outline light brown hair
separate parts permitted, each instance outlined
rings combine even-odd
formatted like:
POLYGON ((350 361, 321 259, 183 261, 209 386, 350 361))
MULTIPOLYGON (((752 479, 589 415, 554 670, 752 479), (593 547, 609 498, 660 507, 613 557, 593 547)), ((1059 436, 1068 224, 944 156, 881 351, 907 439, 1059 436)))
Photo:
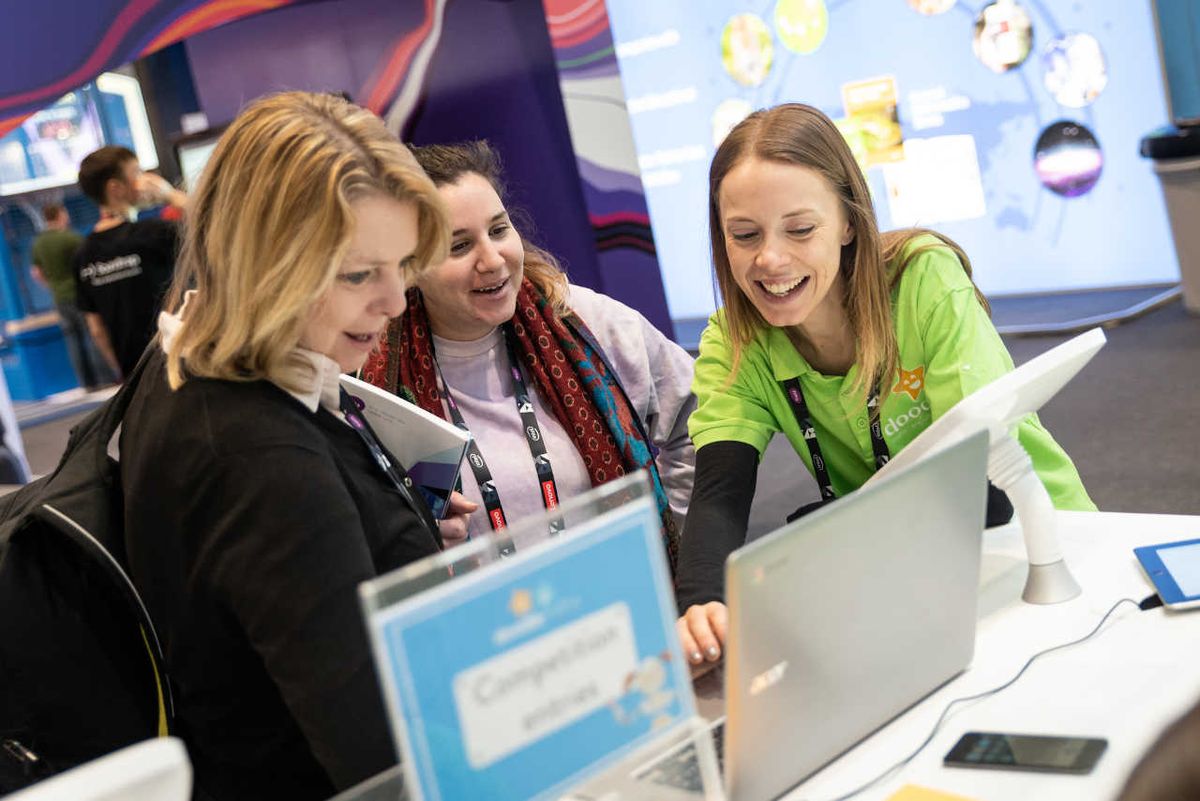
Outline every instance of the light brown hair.
MULTIPOLYGON (((879 233, 868 184, 847 143, 832 121, 816 108, 801 104, 785 104, 753 113, 735 127, 716 150, 709 172, 709 221, 713 263, 733 353, 732 377, 736 375, 743 352, 757 332, 769 326, 733 279, 719 207, 721 182, 733 168, 748 158, 806 167, 820 174, 841 200, 854 237, 842 248, 839 269, 843 278, 844 297, 840 298, 855 336, 859 371, 854 389, 865 397, 873 386, 881 386, 884 393, 897 366, 898 349, 891 308, 891 292, 903 271, 916 255, 935 246, 950 247, 970 277, 970 262, 960 247, 947 237, 921 228, 879 233), (908 249, 915 238, 932 233, 940 242, 908 249), (903 262, 895 264, 903 252, 903 262)), ((981 304, 989 308, 981 293, 975 289, 981 304)))
POLYGON ((531 224, 522 212, 509 206, 501 161, 498 155, 484 139, 448 145, 433 145, 414 147, 413 154, 434 183, 438 187, 456 183, 466 174, 476 174, 487 180, 504 205, 520 238, 524 253, 524 274, 547 299, 551 306, 560 317, 570 313, 567 306, 568 280, 555 257, 543 249, 533 244, 522 230, 531 228, 531 224))
POLYGON ((409 152, 373 113, 331 95, 289 91, 257 100, 244 110, 223 134, 205 168, 189 208, 188 227, 166 307, 178 310, 188 289, 198 290, 186 306, 184 325, 169 347, 167 361, 171 387, 181 386, 187 374, 232 380, 268 379, 288 389, 297 389, 297 369, 305 366, 295 352, 310 311, 333 282, 353 236, 353 201, 374 193, 415 205, 419 230, 410 279, 445 256, 449 235, 447 218, 436 189, 409 152))

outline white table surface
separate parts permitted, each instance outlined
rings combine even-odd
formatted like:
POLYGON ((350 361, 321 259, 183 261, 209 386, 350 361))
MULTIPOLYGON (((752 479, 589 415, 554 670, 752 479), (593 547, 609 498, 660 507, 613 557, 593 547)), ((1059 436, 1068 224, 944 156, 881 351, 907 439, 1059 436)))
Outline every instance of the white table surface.
MULTIPOLYGON (((905 784, 916 784, 982 801, 1053 799, 1057 801, 1114 799, 1130 770, 1164 727, 1200 698, 1200 611, 1172 612, 1159 608, 1146 612, 1126 603, 1112 615, 1102 631, 1086 643, 1039 658, 1017 683, 994 696, 957 707, 925 750, 904 768, 854 798, 885 799, 905 784), (1109 746, 1093 772, 1087 777, 944 767, 941 759, 967 730, 1107 738, 1109 746)), ((968 670, 809 779, 785 797, 791 801, 823 801, 844 795, 909 754, 925 738, 948 701, 994 688, 1011 678, 1034 652, 1086 635, 1114 603, 1125 596, 1138 602, 1154 591, 1131 552, 1135 546, 1200 537, 1200 517, 1059 512, 1059 533, 1065 557, 1084 593, 1071 601, 1046 607, 1021 601, 1026 569, 1022 539, 1016 524, 984 532, 976 654, 968 670)), ((713 698, 701 698, 702 712, 713 712, 713 698)))

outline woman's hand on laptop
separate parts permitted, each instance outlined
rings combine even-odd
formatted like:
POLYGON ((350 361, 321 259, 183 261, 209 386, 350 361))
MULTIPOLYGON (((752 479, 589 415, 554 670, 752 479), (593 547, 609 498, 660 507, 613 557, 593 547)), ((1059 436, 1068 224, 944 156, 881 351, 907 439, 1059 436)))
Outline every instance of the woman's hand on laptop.
POLYGON ((677 631, 681 641, 685 657, 689 663, 693 677, 703 674, 715 666, 722 656, 727 627, 727 607, 718 600, 701 605, 690 606, 682 617, 677 620, 677 631))

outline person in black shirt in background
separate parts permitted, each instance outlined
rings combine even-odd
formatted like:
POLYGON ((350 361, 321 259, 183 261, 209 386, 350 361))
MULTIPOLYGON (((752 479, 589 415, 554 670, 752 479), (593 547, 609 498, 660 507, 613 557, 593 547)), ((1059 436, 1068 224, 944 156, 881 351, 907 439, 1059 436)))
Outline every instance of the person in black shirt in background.
POLYGON ((405 290, 427 266, 445 259, 450 229, 437 191, 410 153, 373 113, 329 95, 292 92, 255 101, 240 114, 219 140, 193 195, 177 274, 159 319, 160 336, 142 365, 119 440, 126 551, 132 577, 160 634, 175 701, 177 731, 187 745, 198 799, 324 799, 394 765, 395 753, 356 591, 361 582, 431 554, 443 547, 437 523, 420 496, 409 491, 402 468, 383 469, 384 452, 339 395, 339 375, 359 369, 393 318, 405 311, 405 290))
POLYGON ((83 158, 79 173, 81 191, 100 206, 100 219, 75 256, 76 305, 83 312, 94 343, 119 376, 128 375, 153 336, 155 317, 174 270, 178 238, 175 224, 157 219, 130 221, 139 204, 164 204, 183 210, 187 197, 159 176, 143 172, 134 153, 123 146, 105 146, 83 158))

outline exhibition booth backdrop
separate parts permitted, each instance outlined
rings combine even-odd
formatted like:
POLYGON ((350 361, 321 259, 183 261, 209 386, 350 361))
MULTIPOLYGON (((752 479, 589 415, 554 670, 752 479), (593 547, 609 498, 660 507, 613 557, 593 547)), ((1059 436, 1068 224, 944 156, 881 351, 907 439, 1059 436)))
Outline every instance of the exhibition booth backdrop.
POLYGON ((752 110, 792 100, 812 103, 837 121, 867 171, 882 229, 924 225, 946 233, 962 244, 974 263, 976 280, 986 294, 1018 294, 1175 282, 1178 275, 1171 234, 1157 180, 1137 149, 1142 135, 1168 121, 1150 1, 1118 0, 892 0, 869 3, 823 0, 730 3, 723 0, 607 0, 672 315, 676 318, 707 316, 714 308, 711 290, 693 277, 708 260, 708 244, 694 233, 707 217, 707 169, 715 147, 731 126, 752 110))
MULTIPOLYGON (((672 333, 628 124, 623 114, 605 120, 603 131, 567 118, 559 78, 607 71, 616 83, 616 68, 605 7, 594 0, 546 0, 544 4, 490 0, 438 0, 399 4, 385 0, 329 0, 297 3, 133 3, 107 2, 106 14, 81 15, 69 41, 53 43, 98 69, 142 56, 133 66, 141 82, 165 174, 176 172, 169 144, 184 133, 181 114, 215 128, 229 121, 246 101, 267 92, 292 88, 343 92, 381 114, 404 139, 419 144, 479 137, 489 138, 505 158, 513 199, 535 223, 534 237, 562 260, 574 282, 603 291, 641 310, 659 329, 672 333), (150 55, 147 43, 167 47, 150 55), (187 41, 171 44, 184 30, 187 41)), ((47 12, 40 8, 18 14, 6 31, 20 48, 0 55, 0 119, 13 131, 68 81, 86 76, 66 59, 27 70, 39 48, 51 46, 47 12)), ((49 296, 28 277, 28 248, 40 224, 35 209, 47 199, 74 199, 74 187, 0 199, 5 238, 1 317, 14 321, 51 308, 49 296)), ((93 220, 83 208, 75 227, 85 230, 93 220)))
MULTIPOLYGON (((62 1, 13 7, 0 31, 0 133, 20 134, 22 122, 105 71, 133 61, 164 173, 178 175, 170 145, 183 131, 182 116, 215 128, 229 121, 248 99, 287 87, 344 92, 384 116, 401 137, 418 144, 475 137, 490 138, 506 160, 514 200, 537 223, 535 237, 562 259, 574 281, 607 293, 637 308, 670 335, 674 320, 703 319, 715 306, 706 233, 706 167, 720 136, 752 109, 790 100, 813 103, 837 119, 867 169, 883 227, 929 224, 960 240, 972 257, 984 292, 1002 294, 1155 284, 1177 280, 1176 259, 1162 199, 1149 164, 1136 155, 1138 138, 1167 119, 1150 3, 1104 0, 1083 4, 1054 0, 896 0, 867 4, 836 0, 659 0, 423 0, 406 4, 385 0, 99 0, 83 7, 62 1)), ((51 307, 47 294, 28 279, 28 242, 39 226, 35 206, 47 198, 74 200, 73 187, 0 197, 0 215, 7 247, 0 248, 0 318, 17 321, 51 307)), ((78 227, 90 225, 87 208, 79 208, 78 227)), ((48 137, 64 135, 61 121, 48 137)))

